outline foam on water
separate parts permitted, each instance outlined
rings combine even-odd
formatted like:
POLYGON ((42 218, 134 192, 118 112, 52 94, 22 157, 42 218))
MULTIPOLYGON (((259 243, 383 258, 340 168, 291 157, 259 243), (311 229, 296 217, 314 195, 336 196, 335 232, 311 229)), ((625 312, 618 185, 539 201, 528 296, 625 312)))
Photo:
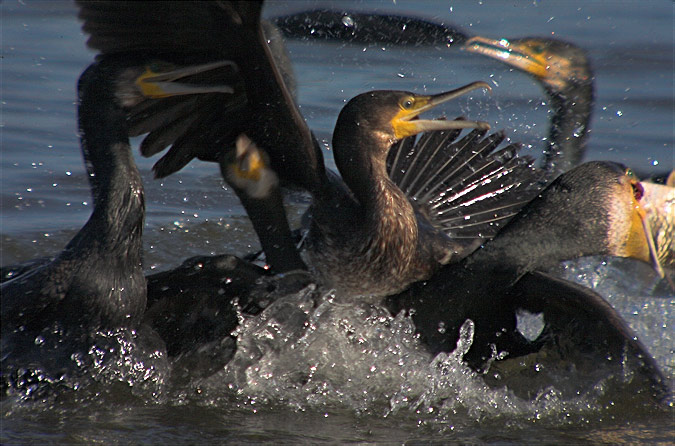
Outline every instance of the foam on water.
POLYGON ((461 359, 472 344, 474 324, 468 320, 462 327, 455 351, 432 357, 420 341, 409 316, 402 313, 392 317, 384 307, 365 303, 342 303, 331 293, 319 295, 312 286, 297 294, 280 298, 255 318, 244 318, 237 332, 237 351, 233 359, 223 370, 208 378, 191 383, 189 391, 183 391, 182 396, 191 395, 190 400, 209 405, 233 404, 232 395, 238 404, 255 410, 266 405, 282 405, 301 411, 348 409, 358 414, 369 414, 385 417, 414 416, 425 422, 447 423, 457 418, 475 420, 512 415, 523 421, 539 419, 543 417, 565 422, 569 420, 570 413, 583 414, 598 408, 597 397, 610 390, 600 383, 586 395, 565 396, 552 385, 545 388, 533 399, 520 398, 507 387, 488 385, 482 376, 468 367, 461 359))
POLYGON ((2 373, 3 399, 8 395, 14 403, 3 405, 3 409, 44 407, 44 403, 54 404, 63 400, 85 400, 106 395, 115 399, 135 399, 145 402, 165 402, 165 393, 170 373, 163 342, 148 326, 141 326, 138 330, 122 329, 103 331, 84 336, 64 332, 55 324, 40 333, 30 344, 25 344, 19 332, 16 340, 11 334, 2 338, 2 373), (12 369, 12 364, 20 364, 20 367, 12 369))

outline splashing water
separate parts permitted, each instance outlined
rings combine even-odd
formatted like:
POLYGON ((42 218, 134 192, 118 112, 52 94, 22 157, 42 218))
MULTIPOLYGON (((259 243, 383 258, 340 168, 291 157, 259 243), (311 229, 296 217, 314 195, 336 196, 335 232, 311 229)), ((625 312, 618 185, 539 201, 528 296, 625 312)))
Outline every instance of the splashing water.
POLYGON ((547 414, 556 418, 569 416, 569 411, 584 412, 595 406, 592 397, 563 398, 561 393, 552 388, 545 388, 533 400, 517 397, 509 388, 488 385, 481 375, 469 368, 461 359, 473 343, 474 323, 468 319, 460 329, 460 336, 455 350, 432 357, 419 339, 410 316, 403 313, 393 316, 384 308, 370 303, 341 303, 333 293, 320 294, 311 286, 299 293, 279 298, 255 318, 245 318, 235 334, 237 338, 237 353, 224 369, 205 379, 191 382, 192 390, 183 394, 196 395, 198 403, 220 405, 223 398, 232 405, 232 394, 242 405, 257 409, 267 404, 275 405, 282 404, 295 410, 306 411, 348 409, 358 414, 370 414, 386 417, 411 415, 430 422, 446 424, 456 418, 477 420, 508 415, 537 419, 547 414))

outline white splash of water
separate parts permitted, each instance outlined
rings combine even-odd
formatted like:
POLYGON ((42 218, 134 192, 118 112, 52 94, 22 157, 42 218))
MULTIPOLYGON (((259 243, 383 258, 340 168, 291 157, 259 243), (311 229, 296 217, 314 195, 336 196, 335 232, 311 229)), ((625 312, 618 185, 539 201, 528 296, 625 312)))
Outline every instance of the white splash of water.
POLYGON ((488 385, 481 375, 469 368, 461 359, 472 345, 474 328, 473 321, 468 321, 460 328, 460 337, 455 350, 432 357, 417 336, 411 318, 403 312, 393 317, 384 307, 367 303, 342 303, 331 293, 317 297, 308 289, 297 294, 281 297, 255 318, 247 318, 237 331, 237 352, 228 365, 215 375, 193 384, 203 401, 214 401, 233 392, 242 404, 257 408, 262 404, 283 404, 298 410, 323 410, 330 407, 346 407, 358 413, 377 414, 386 417, 401 413, 445 423, 460 414, 478 420, 486 416, 523 415, 527 418, 550 412, 563 413, 569 405, 588 409, 588 402, 564 401, 553 389, 545 389, 534 401, 517 397, 507 388, 488 385))

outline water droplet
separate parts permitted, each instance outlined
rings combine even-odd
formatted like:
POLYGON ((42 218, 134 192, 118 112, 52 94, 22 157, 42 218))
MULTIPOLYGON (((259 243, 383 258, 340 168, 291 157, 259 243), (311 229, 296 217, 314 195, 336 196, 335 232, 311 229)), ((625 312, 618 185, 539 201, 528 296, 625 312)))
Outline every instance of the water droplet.
POLYGON ((342 18, 342 24, 346 27, 347 27, 351 28, 355 26, 354 19, 347 15, 342 18))

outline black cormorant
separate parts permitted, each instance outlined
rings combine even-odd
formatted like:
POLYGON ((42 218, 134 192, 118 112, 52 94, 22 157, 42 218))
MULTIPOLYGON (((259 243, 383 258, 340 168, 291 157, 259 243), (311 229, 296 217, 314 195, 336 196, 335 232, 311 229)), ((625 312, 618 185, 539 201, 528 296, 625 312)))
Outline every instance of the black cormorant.
MULTIPOLYGON (((84 372, 89 360, 87 352, 93 344, 104 343, 99 361, 103 365, 96 373, 103 374, 114 366, 104 361, 121 346, 113 338, 120 337, 119 341, 132 343, 117 352, 121 355, 134 355, 146 348, 153 349, 139 361, 146 365, 131 371, 122 380, 134 380, 134 374, 145 373, 153 379, 165 371, 163 345, 152 332, 140 325, 146 306, 147 286, 142 267, 142 236, 145 210, 143 186, 131 152, 124 112, 115 100, 111 83, 116 73, 116 67, 101 63, 93 65, 82 74, 78 86, 81 147, 93 196, 94 209, 91 216, 83 227, 54 259, 2 284, 0 289, 2 324, 2 387, 22 388, 29 395, 42 385, 65 385, 65 378, 72 368, 84 372)), ((129 364, 140 357, 128 356, 129 364)))
MULTIPOLYGON (((345 183, 334 178, 314 194, 306 251, 310 266, 318 275, 322 283, 349 295, 367 295, 382 296, 400 291, 412 282, 429 277, 440 265, 460 259, 476 248, 479 230, 467 239, 452 238, 453 233, 442 226, 443 214, 460 195, 465 221, 471 219, 471 204, 507 192, 516 185, 502 175, 511 172, 501 164, 514 156, 513 146, 500 154, 510 153, 504 158, 488 154, 495 146, 480 156, 465 147, 443 152, 443 144, 428 137, 422 144, 432 142, 437 154, 416 166, 406 166, 412 171, 429 175, 404 192, 400 187, 408 178, 406 173, 398 183, 387 173, 387 158, 392 145, 404 138, 426 131, 480 126, 484 124, 460 120, 456 121, 416 119, 421 113, 466 91, 487 86, 483 83, 475 83, 454 91, 432 96, 426 96, 400 91, 373 91, 359 95, 347 103, 339 115, 333 135, 334 159, 345 183), (483 162, 486 155, 491 169, 488 176, 462 171, 463 163, 453 166, 451 153, 463 150, 468 163, 483 162), (480 186, 486 186, 478 197, 471 197, 471 192, 480 186), (415 188, 424 195, 417 199, 415 188)), ((529 185, 533 175, 526 161, 515 166, 524 175, 520 180, 529 185)), ((484 217, 489 221, 500 219, 487 211, 484 217)), ((501 206, 508 208, 513 203, 506 199, 501 206)), ((482 220, 476 215, 476 225, 482 220)))
MULTIPOLYGON (((90 35, 88 45, 102 53, 98 56, 128 69, 121 71, 113 90, 125 106, 131 135, 148 134, 141 144, 141 152, 148 157, 171 145, 170 149, 155 165, 156 176, 163 177, 181 169, 193 158, 221 162, 225 171, 232 163, 247 162, 233 155, 236 140, 242 132, 254 140, 269 155, 271 167, 283 183, 313 190, 325 179, 321 151, 298 110, 288 83, 292 81, 287 55, 273 28, 260 20, 261 1, 179 2, 163 3, 160 8, 156 2, 94 1, 78 1, 83 30, 90 35)), ((278 187, 270 183, 265 195, 252 195, 226 176, 250 216, 272 269, 278 272, 304 268, 291 237, 278 187)))
POLYGON ((547 147, 544 151, 544 167, 554 177, 579 164, 584 156, 586 143, 593 106, 594 94, 593 74, 589 60, 584 50, 573 44, 557 39, 532 37, 517 39, 488 39, 481 37, 471 37, 463 46, 468 51, 488 56, 532 75, 543 87, 549 99, 552 112, 548 137, 546 141, 547 147))
POLYGON ((146 284, 142 269, 141 259, 144 206, 143 186, 130 150, 124 112, 115 102, 109 85, 110 67, 92 67, 82 75, 79 84, 79 119, 82 150, 94 199, 94 210, 88 222, 53 261, 2 285, 2 330, 38 330, 44 328, 45 323, 55 320, 74 326, 83 326, 89 329, 132 327, 140 321, 146 304, 146 284))
MULTIPOLYGON (((518 214, 488 243, 458 264, 445 266, 429 280, 415 284, 402 294, 388 298, 388 306, 395 314, 402 309, 410 309, 417 328, 433 352, 449 352, 455 349, 460 327, 469 319, 476 323, 473 344, 463 357, 476 368, 483 368, 500 353, 506 351, 511 358, 538 351, 544 343, 555 341, 562 330, 575 338, 563 341, 570 346, 578 343, 588 348, 606 349, 613 359, 620 358, 625 347, 629 355, 643 355, 644 350, 618 315, 603 299, 592 291, 549 275, 547 271, 563 261, 589 255, 614 255, 652 262, 655 254, 650 248, 647 238, 647 224, 639 204, 643 191, 641 184, 623 166, 608 162, 589 162, 560 176, 518 214), (516 313, 522 310, 543 314, 547 328, 535 341, 527 341, 517 330, 516 313)), ((659 370, 648 355, 639 359, 648 370, 659 370)))
MULTIPOLYGON (((519 145, 509 145, 492 154, 505 137, 498 133, 484 139, 485 131, 474 131, 459 139, 460 130, 444 132, 438 131, 425 134, 416 144, 410 139, 403 140, 387 168, 395 184, 403 189, 419 213, 417 223, 432 242, 464 249, 463 256, 485 239, 490 237, 534 194, 538 172, 527 167, 532 161, 529 157, 516 157, 519 145), (440 231, 446 232, 451 238, 443 236, 440 231), (424 148, 436 149, 433 154, 424 148), (432 229, 432 222, 439 229, 432 229)), ((148 308, 145 319, 166 341, 169 356, 176 357, 181 364, 194 360, 200 363, 195 373, 207 371, 226 363, 234 352, 235 344, 230 332, 236 328, 241 316, 258 312, 275 297, 297 291, 316 281, 309 274, 299 271, 276 275, 231 256, 202 257, 189 259, 176 269, 148 276, 148 308), (199 359, 207 356, 210 366, 199 359)), ((320 213, 335 229, 338 242, 354 242, 348 237, 355 233, 368 237, 367 227, 346 229, 339 219, 348 214, 351 223, 361 219, 360 207, 344 184, 336 178, 335 183, 325 185, 329 202, 316 202, 320 213), (347 208, 333 212, 331 204, 347 208)), ((262 155, 251 141, 240 137, 237 148, 250 157, 252 165, 262 155)), ((350 259, 355 267, 364 266, 363 258, 350 259)), ((427 125, 448 126, 447 122, 432 122, 427 125)), ((177 366, 183 376, 187 370, 184 366, 177 366)), ((452 125, 464 126, 468 123, 460 122, 452 125)), ((381 164, 382 153, 377 156, 381 164)))

